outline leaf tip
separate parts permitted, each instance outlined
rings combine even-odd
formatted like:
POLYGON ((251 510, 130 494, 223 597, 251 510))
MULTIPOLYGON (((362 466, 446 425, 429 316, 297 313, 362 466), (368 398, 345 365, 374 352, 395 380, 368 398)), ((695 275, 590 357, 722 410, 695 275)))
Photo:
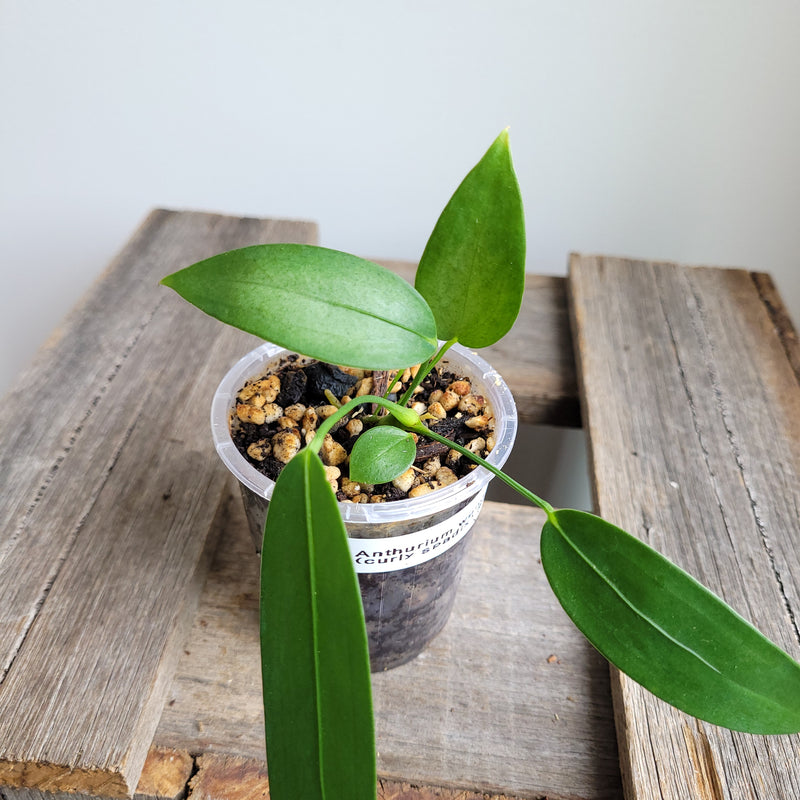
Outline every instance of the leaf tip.
POLYGON ((510 126, 506 126, 500 133, 495 140, 493 147, 505 150, 510 150, 510 126))
POLYGON ((182 270, 178 270, 165 276, 159 281, 159 285, 163 285, 176 291, 178 291, 177 287, 180 281, 179 274, 182 270))

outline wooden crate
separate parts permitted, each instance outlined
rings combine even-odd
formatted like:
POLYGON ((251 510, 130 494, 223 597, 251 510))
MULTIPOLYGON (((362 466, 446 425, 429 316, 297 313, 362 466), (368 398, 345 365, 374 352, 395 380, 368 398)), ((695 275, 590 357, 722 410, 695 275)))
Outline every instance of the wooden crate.
MULTIPOLYGON (((257 637, 257 566, 234 484, 214 455, 207 426, 209 400, 222 373, 256 341, 203 316, 156 282, 170 271, 213 253, 256 242, 316 240, 314 224, 156 210, 15 384, 0 410, 3 522, 0 537, 0 799, 47 800, 56 796, 237 798, 266 796, 257 637)), ((606 517, 649 540, 715 589, 797 658, 798 654, 798 402, 796 336, 766 275, 575 255, 569 279, 529 275, 521 317, 508 339, 484 354, 509 382, 525 423, 587 425, 597 506, 606 517)), ((682 797, 800 797, 798 738, 733 735, 679 715, 609 669, 566 619, 546 585, 538 559, 538 510, 488 502, 476 527, 453 619, 429 649, 411 664, 374 677, 381 800, 477 800, 481 798, 620 798, 682 797)), ((390 262, 391 268, 409 277, 412 265, 390 262)))

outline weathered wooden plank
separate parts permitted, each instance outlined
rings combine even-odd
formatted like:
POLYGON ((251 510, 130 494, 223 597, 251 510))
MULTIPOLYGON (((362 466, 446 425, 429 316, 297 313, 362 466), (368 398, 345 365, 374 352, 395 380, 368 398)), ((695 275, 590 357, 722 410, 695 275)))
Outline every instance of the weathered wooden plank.
POLYGON ((154 736, 154 745, 197 753, 226 752, 263 761, 265 748, 261 690, 258 597, 259 563, 248 528, 238 490, 231 478, 227 515, 218 517, 219 532, 217 550, 209 571, 195 618, 166 698, 160 721, 154 736))
POLYGON ((311 241, 315 236, 314 225, 228 218, 207 214, 155 211, 11 390, 0 410, 0 494, 3 498, 0 543, 0 785, 117 796, 129 795, 136 787, 163 704, 163 696, 200 592, 211 524, 227 478, 215 462, 207 431, 207 401, 222 372, 253 340, 202 316, 156 282, 167 272, 224 249, 260 241, 311 241))
MULTIPOLYGON (((133 800, 183 800, 187 796, 189 783, 195 768, 195 760, 189 753, 166 749, 152 748, 148 753, 133 800)), ((96 796, 70 792, 50 792, 37 788, 0 786, 0 800, 97 800, 96 796)))
MULTIPOLYGON (((191 783, 193 800, 263 800, 268 797, 268 780, 264 763, 260 761, 221 754, 206 754, 198 759, 198 771, 191 783)), ((381 779, 377 787, 377 800, 517 800, 509 795, 491 795, 481 792, 443 787, 416 785, 406 782, 381 779)))
MULTIPOLYGON (((516 400, 520 419, 523 423, 581 427, 580 407, 566 296, 566 279, 561 277, 527 274, 521 312, 513 328, 502 341, 481 351, 481 355, 503 376, 516 400)), ((416 265, 410 262, 377 260, 413 283, 416 265)), ((491 313, 491 300, 489 295, 487 313, 491 313)))
POLYGON ((198 770, 191 782, 191 795, 194 800, 268 800, 269 794, 266 766, 262 760, 247 759, 239 756, 209 753, 198 757, 198 770))
MULTIPOLYGON (((476 526, 453 616, 442 634, 414 662, 373 677, 380 771, 387 798, 472 798, 467 790, 496 797, 619 798, 621 793, 606 664, 587 644, 558 607, 538 562, 538 534, 544 518, 536 509, 487 502, 476 526), (424 788, 423 794, 397 794, 406 784, 424 788), (450 793, 435 794, 433 787, 446 787, 450 793)), ((231 506, 190 637, 176 672, 154 740, 156 745, 209 754, 234 755, 263 766, 264 745, 259 673, 257 585, 258 565, 239 502, 231 506)), ((222 777, 209 773, 216 786, 225 785, 222 777)), ((224 797, 238 797, 236 787, 224 797)), ((241 792, 250 793, 248 780, 241 792)))
POLYGON ((784 304, 770 275, 766 273, 754 272, 751 276, 757 288, 760 297, 775 327, 776 332, 782 343, 788 359, 796 375, 800 381, 800 340, 789 313, 784 304))
POLYGON ((150 748, 134 796, 134 800, 148 800, 152 798, 162 798, 166 800, 182 800, 187 795, 188 785, 195 767, 195 760, 189 753, 166 749, 150 748))
MULTIPOLYGON (((605 517, 641 537, 695 575, 796 658, 800 657, 800 573, 796 567, 800 542, 800 390, 781 337, 752 275, 746 271, 696 268, 601 257, 572 256, 569 279, 579 374, 583 385, 584 419, 590 439, 591 467, 598 510, 605 517)), ((616 672, 613 679, 623 773, 627 798, 759 798, 800 797, 800 736, 762 737, 737 734, 696 721, 671 709, 616 672)))

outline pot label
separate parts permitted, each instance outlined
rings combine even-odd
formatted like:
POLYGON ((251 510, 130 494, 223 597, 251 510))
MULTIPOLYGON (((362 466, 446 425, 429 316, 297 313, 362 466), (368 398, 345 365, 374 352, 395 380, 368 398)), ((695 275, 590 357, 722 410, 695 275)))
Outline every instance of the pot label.
POLYGON ((395 537, 364 539, 348 538, 356 573, 377 573, 399 570, 418 565, 443 553, 462 539, 471 528, 477 518, 483 504, 484 492, 479 492, 475 498, 453 516, 428 528, 395 537))

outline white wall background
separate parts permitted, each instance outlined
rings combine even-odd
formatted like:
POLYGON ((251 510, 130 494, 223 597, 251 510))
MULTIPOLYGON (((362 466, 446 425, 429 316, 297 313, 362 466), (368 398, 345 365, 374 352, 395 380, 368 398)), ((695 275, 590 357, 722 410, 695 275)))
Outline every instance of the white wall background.
POLYGON ((457 183, 503 127, 511 126, 512 146, 527 209, 530 271, 563 273, 572 249, 772 271, 795 319, 800 319, 800 46, 800 4, 793 0, 564 0, 447 0, 278 2, 267 0, 0 0, 0 392, 153 206, 200 208, 238 214, 311 218, 321 223, 322 244, 367 255, 417 259, 438 212, 457 183))

